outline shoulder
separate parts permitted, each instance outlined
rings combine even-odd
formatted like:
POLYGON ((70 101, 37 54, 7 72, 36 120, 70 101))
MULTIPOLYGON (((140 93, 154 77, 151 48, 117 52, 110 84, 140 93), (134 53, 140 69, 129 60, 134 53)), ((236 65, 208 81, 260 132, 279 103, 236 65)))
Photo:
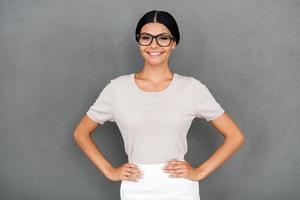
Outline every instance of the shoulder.
POLYGON ((131 75, 132 74, 123 74, 125 75, 121 75, 114 77, 112 80, 111 78, 111 82, 113 82, 117 84, 118 83, 123 83, 129 80, 129 79, 131 75))
POLYGON ((128 79, 129 78, 131 74, 121 74, 123 75, 119 75, 112 79, 113 80, 120 81, 126 79, 128 79))
POLYGON ((206 86, 203 82, 196 78, 192 76, 187 75, 177 74, 179 82, 181 82, 181 84, 188 85, 194 87, 206 87, 206 86))
POLYGON ((126 75, 121 75, 114 77, 113 78, 109 80, 108 85, 110 85, 112 87, 118 87, 116 86, 121 85, 125 83, 126 81, 127 83, 130 77, 130 74, 124 74, 126 75))
POLYGON ((120 91, 127 90, 130 85, 130 82, 131 74, 123 74, 125 75, 120 75, 115 77, 111 79, 109 83, 110 87, 114 89, 116 91, 120 91))

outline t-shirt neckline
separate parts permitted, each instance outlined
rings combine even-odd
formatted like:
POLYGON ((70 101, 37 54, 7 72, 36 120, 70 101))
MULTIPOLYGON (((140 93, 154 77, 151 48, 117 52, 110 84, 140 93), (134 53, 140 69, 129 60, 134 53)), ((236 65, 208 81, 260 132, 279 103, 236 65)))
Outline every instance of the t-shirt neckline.
POLYGON ((131 73, 130 75, 130 79, 131 85, 132 85, 134 90, 135 90, 137 94, 138 93, 144 96, 160 96, 165 94, 172 88, 175 83, 177 79, 177 73, 174 72, 173 77, 171 81, 168 85, 167 87, 160 91, 147 91, 143 90, 137 86, 137 85, 134 78, 135 73, 131 73))

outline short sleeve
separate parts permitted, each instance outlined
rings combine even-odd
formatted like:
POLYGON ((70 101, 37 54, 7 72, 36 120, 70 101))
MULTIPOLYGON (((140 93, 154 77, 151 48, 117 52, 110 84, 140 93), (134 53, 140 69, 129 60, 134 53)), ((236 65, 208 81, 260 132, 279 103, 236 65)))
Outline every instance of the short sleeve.
POLYGON ((101 124, 104 124, 104 122, 109 121, 113 122, 115 121, 114 116, 114 110, 113 105, 114 107, 113 88, 113 83, 111 79, 110 83, 108 83, 100 93, 98 97, 95 101, 90 107, 86 114, 94 121, 101 124))
POLYGON ((213 120, 222 115, 225 111, 216 100, 207 87, 207 86, 200 82, 199 80, 195 79, 194 89, 194 93, 193 93, 195 100, 195 104, 194 109, 195 113, 195 117, 204 118, 208 121, 213 120))

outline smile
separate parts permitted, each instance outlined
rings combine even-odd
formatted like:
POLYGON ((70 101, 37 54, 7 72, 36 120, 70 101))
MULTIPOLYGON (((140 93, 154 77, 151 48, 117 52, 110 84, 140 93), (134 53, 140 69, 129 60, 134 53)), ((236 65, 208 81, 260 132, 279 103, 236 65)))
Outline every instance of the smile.
POLYGON ((163 53, 161 52, 146 52, 151 56, 155 56, 156 57, 161 55, 163 53))

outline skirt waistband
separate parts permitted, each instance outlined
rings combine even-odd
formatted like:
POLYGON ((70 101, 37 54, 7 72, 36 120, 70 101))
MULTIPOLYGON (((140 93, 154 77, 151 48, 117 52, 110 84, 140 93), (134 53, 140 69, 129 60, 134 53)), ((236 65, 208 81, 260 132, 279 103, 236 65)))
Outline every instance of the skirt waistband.
MULTIPOLYGON (((139 167, 143 168, 144 169, 148 169, 153 168, 153 169, 157 168, 161 168, 167 164, 169 162, 164 162, 162 163, 148 164, 137 163, 133 163, 139 167)), ((184 161, 186 159, 177 159, 180 161, 184 161)))
MULTIPOLYGON (((140 165, 146 165, 144 166, 149 165, 160 165, 168 163, 166 162, 168 161, 159 163, 149 164, 145 164, 136 162, 132 162, 135 164, 140 165)), ((186 159, 175 159, 179 161, 183 161, 186 159)))

